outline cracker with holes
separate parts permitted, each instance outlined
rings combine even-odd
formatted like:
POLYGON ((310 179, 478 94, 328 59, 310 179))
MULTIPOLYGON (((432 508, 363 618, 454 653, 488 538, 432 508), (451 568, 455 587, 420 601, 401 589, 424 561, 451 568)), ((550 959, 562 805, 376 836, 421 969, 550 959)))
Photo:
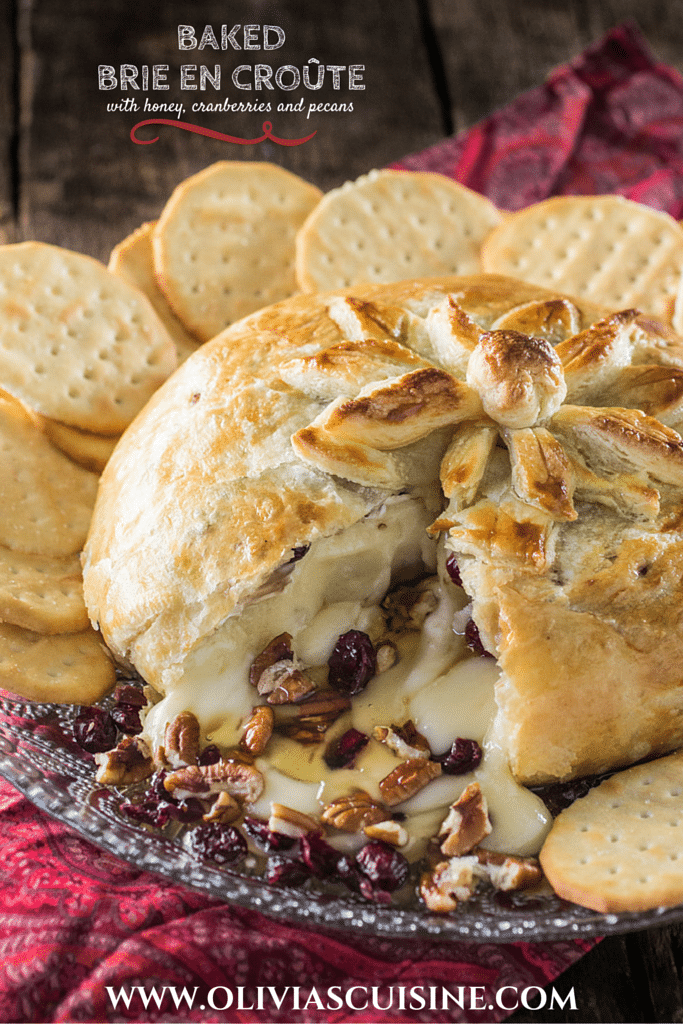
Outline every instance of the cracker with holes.
POLYGON ((174 343, 179 365, 198 347, 197 339, 188 332, 172 311, 156 280, 152 244, 152 234, 156 222, 148 222, 141 226, 115 246, 111 253, 107 269, 142 291, 149 299, 156 312, 166 328, 174 343))
POLYGON ((251 312, 292 295, 296 290, 294 267, 294 241, 296 233, 322 196, 321 190, 272 163, 218 162, 180 184, 172 194, 153 232, 154 262, 158 284, 174 313, 197 339, 204 342, 251 312))
POLYGON ((507 274, 542 286, 558 288, 573 295, 619 309, 634 307, 672 323, 676 330, 683 331, 683 228, 669 215, 617 196, 607 195, 551 198, 509 216, 489 235, 482 248, 483 269, 488 272, 507 274))
POLYGON ((309 217, 297 237, 297 279, 302 291, 312 292, 345 287, 359 283, 389 282, 415 277, 476 273, 481 269, 480 248, 484 239, 501 220, 502 214, 487 199, 452 180, 435 173, 383 170, 375 171, 328 193, 309 217))
POLYGON ((53 556, 63 556, 80 551, 86 538, 97 489, 97 477, 72 462, 55 448, 27 415, 10 403, 0 402, 0 544, 15 551, 53 556))
POLYGON ((0 621, 45 634, 69 633, 87 630, 89 621, 83 598, 80 562, 77 554, 60 558, 24 553, 0 546, 0 621))
POLYGON ((177 364, 172 340, 146 297, 94 259, 44 243, 28 242, 0 247, 0 377, 3 387, 31 408, 48 417, 83 430, 108 435, 121 433, 177 364))
POLYGON ((31 700, 89 704, 104 696, 115 683, 115 670, 113 664, 97 633, 90 626, 82 632, 47 636, 13 625, 0 623, 0 687, 18 693, 31 700))
POLYGON ((683 750, 669 756, 618 773, 575 802, 558 816, 540 854, 540 860, 547 878, 560 897, 601 912, 641 911, 660 906, 671 906, 683 902, 683 750))

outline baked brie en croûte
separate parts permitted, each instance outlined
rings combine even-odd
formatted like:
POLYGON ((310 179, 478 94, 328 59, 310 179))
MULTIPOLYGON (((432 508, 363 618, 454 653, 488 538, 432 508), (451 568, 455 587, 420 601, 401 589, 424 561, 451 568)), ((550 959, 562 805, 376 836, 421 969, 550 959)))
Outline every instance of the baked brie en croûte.
POLYGON ((667 328, 631 310, 614 313, 507 278, 483 275, 358 287, 340 293, 296 296, 236 323, 193 355, 157 393, 125 435, 104 472, 84 558, 84 587, 89 613, 112 651, 163 695, 145 717, 144 740, 159 764, 186 765, 176 733, 186 711, 199 721, 201 743, 216 743, 228 760, 258 719, 254 707, 274 709, 275 731, 250 760, 262 781, 242 795, 250 814, 267 818, 274 803, 323 821, 337 838, 347 835, 333 813, 361 789, 386 820, 400 810, 405 855, 418 857, 468 783, 478 782, 491 814, 486 849, 526 855, 538 851, 550 821, 544 805, 527 786, 604 771, 683 745, 683 443, 676 430, 683 417, 683 342, 667 328), (344 681, 339 637, 368 637, 377 653, 364 688, 344 681), (474 739, 484 750, 480 764, 463 776, 441 772, 437 759, 458 738, 474 739), (369 738, 350 767, 330 767, 325 751, 352 728, 369 738), (477 633, 489 657, 473 654, 477 633))

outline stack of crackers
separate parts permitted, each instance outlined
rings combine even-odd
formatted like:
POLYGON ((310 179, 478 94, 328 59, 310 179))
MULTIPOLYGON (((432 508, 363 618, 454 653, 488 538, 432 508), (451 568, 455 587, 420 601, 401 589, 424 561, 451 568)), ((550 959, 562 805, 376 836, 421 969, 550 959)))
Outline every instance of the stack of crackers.
MULTIPOLYGON (((88 257, 36 242, 0 247, 0 612, 0 685, 32 699, 87 703, 99 699, 115 682, 112 661, 89 622, 83 599, 79 561, 101 472, 119 436, 173 369, 203 343, 245 315, 293 294, 413 278, 486 272, 509 275, 617 309, 637 307, 683 331, 683 228, 668 216, 615 196, 554 198, 509 216, 469 189, 437 174, 376 170, 323 196, 316 187, 272 164, 221 161, 178 185, 156 222, 143 225, 113 249, 108 269, 88 257)), ((677 838, 683 827, 683 752, 615 775, 559 815, 541 854, 542 865, 558 895, 598 910, 638 910, 683 900, 683 859, 677 838)))

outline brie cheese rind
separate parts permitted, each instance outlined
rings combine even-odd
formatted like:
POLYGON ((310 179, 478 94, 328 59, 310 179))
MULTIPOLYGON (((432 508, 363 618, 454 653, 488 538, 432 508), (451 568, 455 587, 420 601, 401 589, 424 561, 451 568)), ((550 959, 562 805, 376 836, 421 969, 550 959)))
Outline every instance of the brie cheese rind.
MULTIPOLYGON (((179 710, 194 710, 205 732, 231 744, 258 697, 248 681, 249 664, 277 633, 291 632, 296 656, 322 667, 339 633, 354 627, 372 633, 373 616, 390 583, 421 566, 435 569, 439 534, 447 535, 439 560, 437 611, 427 619, 420 643, 353 701, 353 725, 367 730, 372 712, 390 722, 412 717, 437 752, 458 735, 488 734, 484 765, 503 766, 489 789, 507 793, 506 759, 517 782, 528 784, 575 777, 674 749, 683 743, 683 443, 675 429, 683 418, 683 342, 667 328, 630 310, 616 314, 505 277, 482 275, 352 288, 335 294, 297 296, 236 323, 193 355, 158 392, 125 434, 104 472, 84 556, 84 588, 89 612, 114 654, 166 696, 149 714, 145 730, 153 741, 179 710), (442 570, 447 552, 455 556, 481 637, 500 665, 475 698, 451 621, 465 599, 442 570), (489 730, 475 707, 491 709, 490 688, 495 688, 496 722, 489 730), (656 378, 644 409, 644 384, 656 378)), ((418 817, 452 801, 448 784, 467 785, 468 777, 436 780, 414 799, 418 817)), ((314 779, 286 783, 304 811, 320 805, 319 787, 314 779)), ((538 838, 502 836, 487 844, 499 849, 538 847, 538 838)), ((326 801, 354 783, 344 769, 326 781, 326 801)), ((359 765, 368 792, 391 767, 359 765)), ((265 796, 283 800, 274 771, 265 796)), ((547 821, 535 805, 528 812, 542 831, 547 821)), ((493 821, 504 820, 504 799, 493 821)))

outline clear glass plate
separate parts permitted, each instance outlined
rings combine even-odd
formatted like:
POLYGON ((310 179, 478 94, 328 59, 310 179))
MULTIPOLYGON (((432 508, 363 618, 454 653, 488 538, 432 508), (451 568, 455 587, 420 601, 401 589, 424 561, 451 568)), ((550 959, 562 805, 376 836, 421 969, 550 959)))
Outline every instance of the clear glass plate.
POLYGON ((332 888, 302 889, 271 886, 247 869, 221 868, 196 860, 176 839, 131 823, 117 811, 121 795, 94 782, 94 760, 71 740, 75 708, 0 698, 0 773, 40 809, 73 828, 78 834, 114 855, 157 874, 217 898, 293 922, 383 936, 432 938, 484 942, 541 941, 620 933, 683 921, 683 906, 633 914, 601 914, 569 904, 553 896, 528 897, 483 891, 449 915, 434 915, 417 907, 405 908, 373 904, 332 888))

